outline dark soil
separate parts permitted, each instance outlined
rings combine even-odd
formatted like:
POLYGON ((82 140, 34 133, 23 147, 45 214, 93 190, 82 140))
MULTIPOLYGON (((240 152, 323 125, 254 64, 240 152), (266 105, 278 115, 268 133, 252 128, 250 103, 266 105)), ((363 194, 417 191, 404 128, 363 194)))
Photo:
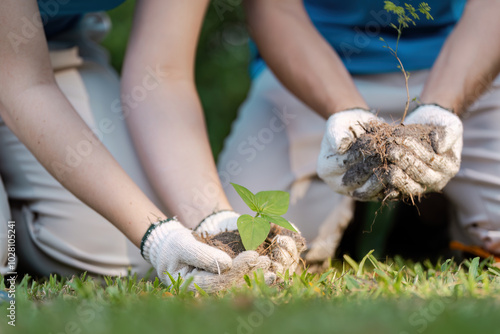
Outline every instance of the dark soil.
MULTIPOLYGON (((238 231, 225 231, 213 236, 207 236, 209 237, 202 236, 196 233, 193 233, 196 239, 209 245, 220 249, 228 254, 233 258, 245 250, 238 231)), ((264 242, 255 250, 261 255, 268 255, 273 259, 272 248, 272 241, 276 235, 281 235, 290 236, 295 242, 299 251, 305 248, 305 239, 297 233, 271 223, 271 228, 268 236, 264 242)))
MULTIPOLYGON (((357 183, 361 185, 374 173, 381 179, 390 172, 392 163, 388 159, 388 149, 393 145, 401 145, 401 138, 412 137, 416 139, 426 148, 432 152, 436 151, 438 140, 443 134, 444 129, 438 126, 417 124, 403 125, 404 124, 393 125, 371 121, 371 122, 362 125, 367 132, 357 139, 347 152, 348 156, 356 158, 362 158, 362 163, 355 163, 345 174, 342 181, 346 184, 350 184, 357 183)), ((383 195, 388 195, 394 190, 390 185, 387 185, 383 195)))

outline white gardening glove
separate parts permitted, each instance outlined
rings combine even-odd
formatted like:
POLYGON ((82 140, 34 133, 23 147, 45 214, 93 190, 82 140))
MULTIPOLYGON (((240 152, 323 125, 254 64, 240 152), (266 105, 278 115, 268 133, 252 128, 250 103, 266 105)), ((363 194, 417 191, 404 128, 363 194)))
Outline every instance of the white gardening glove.
MULTIPOLYGON (((292 238, 290 235, 276 235, 272 241, 272 245, 270 251, 271 259, 267 268, 271 271, 264 274, 269 276, 269 281, 273 273, 282 273, 289 269, 290 274, 294 272, 300 260, 300 254, 305 248, 305 242, 300 242, 299 238, 292 238)), ((237 221, 240 215, 232 211, 222 211, 213 214, 204 219, 195 230, 195 232, 204 235, 215 235, 221 232, 237 230, 237 221)), ((244 253, 250 252, 246 251, 237 256, 234 261, 244 253)), ((296 232, 286 231, 287 234, 295 233, 296 232)), ((296 229, 300 235, 300 231, 294 226, 295 230, 296 229)), ((258 258, 264 257, 270 259, 266 256, 262 256, 258 258)))
POLYGON ((165 284, 169 285, 172 283, 166 272, 170 273, 173 278, 177 279, 179 275, 186 280, 195 274, 194 269, 198 268, 197 274, 202 270, 208 272, 217 274, 227 272, 232 266, 232 260, 230 256, 222 251, 196 240, 191 230, 183 226, 180 222, 174 218, 156 224, 151 226, 144 236, 141 245, 141 252, 143 256, 157 271, 158 276, 165 284))
POLYGON ((326 130, 322 141, 320 154, 318 158, 317 167, 318 176, 322 179, 335 191, 341 194, 348 195, 359 200, 372 200, 377 199, 379 194, 383 189, 384 185, 373 172, 374 168, 378 167, 381 162, 374 159, 364 159, 361 152, 347 152, 357 138, 366 132, 364 125, 372 121, 384 123, 384 121, 368 111, 361 109, 354 109, 336 113, 329 118, 326 124, 326 130), (346 173, 350 170, 356 169, 357 173, 346 173))
POLYGON ((408 116, 403 124, 428 124, 442 127, 442 129, 432 132, 431 138, 432 153, 417 140, 409 137, 402 138, 402 142, 388 148, 389 159, 393 164, 386 180, 387 184, 393 186, 403 195, 418 195, 428 192, 439 191, 459 172, 463 142, 463 126, 461 121, 454 113, 436 105, 422 105, 408 116))

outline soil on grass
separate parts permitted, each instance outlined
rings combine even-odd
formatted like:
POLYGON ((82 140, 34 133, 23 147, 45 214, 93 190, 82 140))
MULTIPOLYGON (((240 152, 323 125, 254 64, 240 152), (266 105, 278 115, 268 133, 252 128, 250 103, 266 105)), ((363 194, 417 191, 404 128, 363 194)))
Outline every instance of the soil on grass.
MULTIPOLYGON (((237 231, 228 231, 222 232, 213 236, 203 236, 196 233, 193 233, 196 239, 209 245, 220 249, 228 254, 233 258, 245 250, 239 232, 237 231)), ((300 234, 281 227, 275 224, 271 223, 271 228, 267 238, 256 250, 261 255, 268 255, 273 260, 273 240, 276 235, 290 236, 295 242, 297 246, 297 249, 305 249, 305 239, 300 234)))
MULTIPOLYGON (((418 124, 402 125, 404 124, 393 125, 372 121, 362 125, 366 132, 358 138, 349 149, 346 154, 351 157, 362 157, 363 161, 352 166, 345 174, 342 181, 345 184, 351 184, 356 183, 359 185, 363 184, 373 173, 383 181, 391 171, 391 166, 394 165, 388 158, 388 150, 395 145, 401 146, 405 149, 402 139, 410 137, 415 139, 427 150, 434 153, 437 147, 438 139, 444 135, 444 128, 439 126, 418 124)), ((390 194, 395 190, 390 184, 386 184, 383 194, 384 198, 390 194)), ((411 197, 413 194, 403 194, 403 197, 411 197)))

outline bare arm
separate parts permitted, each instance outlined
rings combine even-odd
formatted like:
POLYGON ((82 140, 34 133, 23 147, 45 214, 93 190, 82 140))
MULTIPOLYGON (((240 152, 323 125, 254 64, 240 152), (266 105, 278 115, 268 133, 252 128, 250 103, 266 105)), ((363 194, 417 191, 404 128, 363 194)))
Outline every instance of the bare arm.
POLYGON ((22 36, 22 18, 32 18, 39 14, 36 0, 3 0, 0 7, 0 114, 7 125, 28 148, 48 171, 71 192, 110 221, 138 246, 151 221, 165 217, 155 205, 144 195, 102 145, 98 144, 97 139, 89 140, 83 133, 90 130, 60 91, 55 81, 49 59, 47 44, 41 27, 34 35, 20 44, 13 43, 14 34, 22 36), (89 141, 93 151, 76 166, 66 164, 66 147, 75 148, 84 141, 89 141))
POLYGON ((355 86, 351 77, 339 57, 333 49, 322 37, 313 25, 306 12, 301 0, 246 0, 245 4, 250 31, 265 61, 279 79, 288 89, 319 114, 326 118, 335 112, 356 107, 367 108, 366 104, 355 86))
POLYGON ((422 103, 436 103, 446 108, 451 108, 459 114, 483 94, 500 71, 500 40, 498 36, 500 29, 500 22, 497 17, 500 12, 500 0, 491 1, 469 0, 462 18, 446 42, 432 70, 421 95, 422 103))
POLYGON ((194 82, 194 63, 197 41, 203 19, 209 0, 192 0, 188 1, 166 0, 141 0, 137 5, 133 29, 124 66, 122 88, 124 96, 130 96, 123 101, 126 112, 126 117, 137 150, 151 182, 162 201, 170 211, 189 227, 193 227, 214 210, 231 209, 220 184, 209 143, 202 109, 194 82), (145 87, 147 92, 144 98, 133 98, 141 87, 145 87), (150 77, 151 68, 157 75, 156 80, 150 77))

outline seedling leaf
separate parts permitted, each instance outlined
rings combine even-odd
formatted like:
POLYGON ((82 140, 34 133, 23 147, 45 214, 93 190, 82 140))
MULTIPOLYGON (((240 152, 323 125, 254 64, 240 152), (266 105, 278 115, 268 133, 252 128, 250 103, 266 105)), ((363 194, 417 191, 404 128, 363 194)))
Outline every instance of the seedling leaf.
POLYGON ((431 9, 429 5, 427 3, 423 2, 419 4, 419 8, 418 9, 421 13, 425 15, 427 20, 434 20, 432 16, 429 12, 431 9))
POLYGON ((270 222, 280 226, 294 232, 297 232, 297 230, 284 218, 280 216, 263 214, 260 216, 270 222))
POLYGON ((417 14, 415 9, 412 5, 405 3, 405 6, 409 14, 415 19, 419 20, 419 18, 418 14, 417 14))
POLYGON ((241 215, 237 221, 237 225, 240 235, 243 244, 246 250, 254 250, 258 248, 267 237, 270 231, 270 225, 267 220, 260 217, 253 217, 249 215, 241 215))
POLYGON ((261 191, 255 195, 256 199, 256 203, 259 209, 259 213, 274 215, 282 215, 286 213, 288 209, 289 203, 289 193, 282 191, 261 191))
POLYGON ((236 191, 251 210, 255 212, 259 212, 256 196, 253 193, 243 186, 232 183, 231 183, 234 188, 236 191))

